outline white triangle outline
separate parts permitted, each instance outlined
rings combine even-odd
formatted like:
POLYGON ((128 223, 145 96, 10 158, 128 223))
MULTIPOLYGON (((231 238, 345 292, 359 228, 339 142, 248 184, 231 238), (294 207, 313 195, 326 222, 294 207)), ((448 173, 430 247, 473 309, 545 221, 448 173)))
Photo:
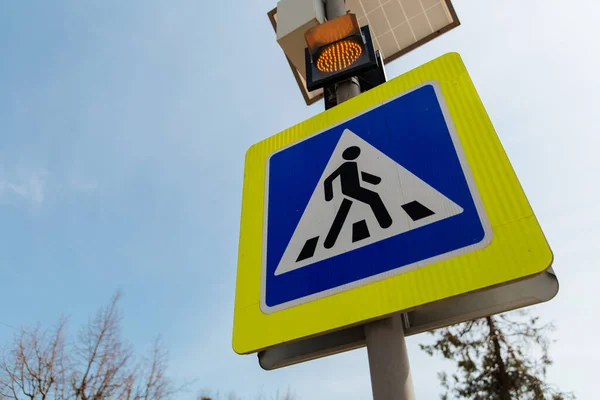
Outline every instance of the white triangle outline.
POLYGON ((280 275, 366 246, 462 213, 463 209, 431 186, 348 129, 345 129, 338 142, 315 188, 275 271, 275 275, 280 275), (360 171, 375 175, 381 178, 381 182, 377 185, 361 182, 361 186, 378 193, 392 218, 392 225, 387 228, 381 228, 369 206, 354 200, 345 223, 335 244, 331 249, 326 249, 323 244, 335 216, 345 196, 341 192, 340 178, 335 179, 333 185, 334 198, 327 203, 324 197, 324 180, 345 161, 340 154, 349 146, 358 146, 361 150, 361 154, 356 160, 360 171), (416 200, 435 214, 413 221, 401 206, 416 200), (365 221, 370 234, 368 238, 352 243, 352 224, 361 220, 365 221), (296 261, 306 241, 315 237, 319 237, 314 254, 305 260, 296 261))

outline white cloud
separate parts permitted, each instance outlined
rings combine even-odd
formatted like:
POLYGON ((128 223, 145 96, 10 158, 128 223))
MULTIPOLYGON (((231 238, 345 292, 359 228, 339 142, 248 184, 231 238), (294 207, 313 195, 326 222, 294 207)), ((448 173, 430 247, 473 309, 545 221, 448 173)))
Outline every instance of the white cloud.
POLYGON ((18 168, 13 177, 5 177, 5 173, 0 173, 0 200, 4 200, 19 199, 28 201, 34 204, 42 204, 45 198, 46 181, 47 171, 44 169, 26 169, 18 168))
POLYGON ((49 198, 59 194, 88 193, 95 192, 98 188, 98 180, 88 177, 78 172, 75 172, 63 178, 57 177, 53 174, 53 179, 47 179, 50 175, 46 169, 40 168, 25 168, 19 167, 9 170, 5 169, 0 166, 0 202, 6 203, 23 202, 25 201, 34 205, 41 205, 49 198))

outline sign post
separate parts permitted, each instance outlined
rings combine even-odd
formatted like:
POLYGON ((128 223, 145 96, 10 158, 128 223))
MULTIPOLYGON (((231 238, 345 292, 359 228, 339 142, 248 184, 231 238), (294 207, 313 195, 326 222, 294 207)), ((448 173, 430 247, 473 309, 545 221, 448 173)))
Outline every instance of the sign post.
POLYGON ((374 400, 386 399, 401 400, 411 400, 415 398, 406 343, 404 337, 403 314, 397 314, 391 317, 366 324, 365 329, 366 344, 367 348, 373 396, 374 400))
MULTIPOLYGON (((364 328, 368 355, 372 389, 374 400, 411 400, 415 398, 402 320, 403 316, 399 314, 385 319, 366 324, 364 328)), ((360 94, 360 84, 357 77, 353 77, 334 85, 335 94, 338 105, 360 94)), ((346 0, 325 0, 327 20, 332 20, 346 14, 346 0)))

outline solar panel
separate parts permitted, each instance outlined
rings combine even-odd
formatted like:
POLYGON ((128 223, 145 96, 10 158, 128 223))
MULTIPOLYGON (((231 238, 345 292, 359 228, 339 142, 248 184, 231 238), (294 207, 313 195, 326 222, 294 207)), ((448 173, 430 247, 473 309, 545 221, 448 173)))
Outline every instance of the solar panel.
MULTIPOLYGON (((356 14, 360 26, 369 25, 373 38, 375 49, 380 51, 384 59, 384 63, 388 63, 461 24, 460 23, 450 0, 347 0, 346 6, 349 11, 356 14)), ((288 59, 289 64, 307 105, 312 104, 323 97, 323 89, 307 92, 304 73, 297 70, 288 59)), ((267 13, 274 28, 276 32, 277 9, 276 8, 267 13)))

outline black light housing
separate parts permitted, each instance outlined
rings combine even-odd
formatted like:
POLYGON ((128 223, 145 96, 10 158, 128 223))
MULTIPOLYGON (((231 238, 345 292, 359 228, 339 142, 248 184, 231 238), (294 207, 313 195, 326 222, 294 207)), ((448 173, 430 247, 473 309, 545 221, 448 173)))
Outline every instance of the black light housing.
MULTIPOLYGON (((374 47, 368 25, 360 28, 359 32, 323 45, 313 50, 312 55, 309 47, 305 48, 306 76, 306 84, 308 91, 312 91, 324 87, 325 85, 341 81, 349 78, 367 70, 377 67, 377 62, 374 47)), ((322 25, 325 25, 336 21, 334 20, 322 25)))

